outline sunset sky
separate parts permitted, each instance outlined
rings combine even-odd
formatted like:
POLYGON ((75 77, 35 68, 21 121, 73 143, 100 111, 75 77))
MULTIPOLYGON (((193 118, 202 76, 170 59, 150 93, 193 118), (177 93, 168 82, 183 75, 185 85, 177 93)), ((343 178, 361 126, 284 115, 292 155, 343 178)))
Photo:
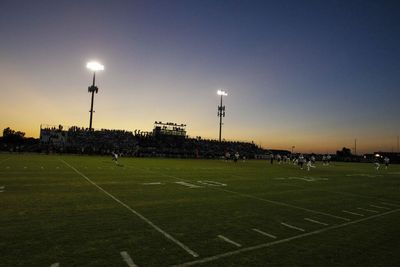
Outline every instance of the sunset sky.
POLYGON ((226 111, 222 136, 228 140, 252 141, 266 148, 290 149, 293 144, 301 152, 333 152, 345 146, 352 148, 357 137, 359 152, 397 149, 397 137, 400 133, 400 1, 238 1, 206 0, 112 1, 19 1, 0 1, 0 129, 8 127, 26 132, 28 136, 38 137, 41 124, 89 127, 90 96, 87 89, 91 82, 91 73, 85 67, 87 61, 95 59, 103 63, 106 69, 97 76, 99 91, 95 98, 94 128, 152 131, 154 121, 186 123, 189 136, 218 139, 217 90, 223 88, 230 94, 224 100, 226 111))

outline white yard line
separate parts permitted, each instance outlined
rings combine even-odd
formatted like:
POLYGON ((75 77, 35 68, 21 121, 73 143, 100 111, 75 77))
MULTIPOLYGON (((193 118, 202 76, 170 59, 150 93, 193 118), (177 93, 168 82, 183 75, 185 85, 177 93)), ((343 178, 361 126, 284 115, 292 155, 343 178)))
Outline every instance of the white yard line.
POLYGON ((379 213, 379 211, 368 209, 363 208, 359 207, 357 209, 364 211, 376 213, 379 213))
POLYGON ((276 236, 269 234, 258 229, 253 228, 252 230, 265 236, 275 239, 277 238, 276 236))
POLYGON ((400 205, 398 205, 391 203, 385 202, 381 202, 381 204, 389 206, 398 207, 396 208, 400 207, 400 205))
POLYGON ((226 237, 221 235, 218 235, 218 239, 219 238, 223 240, 228 243, 235 245, 237 247, 241 247, 242 245, 234 241, 233 241, 226 237))
POLYGON ((174 243, 179 246, 188 253, 194 257, 198 257, 199 255, 184 244, 178 240, 168 233, 163 230, 158 226, 138 212, 136 211, 126 204, 104 189, 98 185, 74 167, 66 162, 64 160, 60 159, 63 163, 73 170, 82 177, 94 186, 107 195, 115 201, 127 209, 141 219, 160 233, 165 237, 174 243))
POLYGON ((151 182, 147 183, 142 183, 142 185, 162 185, 162 183, 160 182, 151 182))
POLYGON ((282 222, 281 223, 281 224, 289 228, 304 232, 305 232, 305 230, 301 228, 295 226, 282 222))
MULTIPOLYGON (((226 192, 248 198, 270 203, 277 205, 284 206, 296 209, 307 211, 312 213, 319 214, 334 218, 339 219, 346 221, 350 221, 350 219, 319 211, 309 209, 289 204, 277 201, 261 198, 251 195, 220 188, 221 187, 209 187, 209 188, 220 191, 226 192)), ((173 178, 181 181, 192 182, 192 181, 180 178, 180 177, 175 176, 162 173, 158 172, 151 171, 140 168, 137 168, 151 173, 154 173, 167 177, 173 178)), ((236 177, 241 177, 242 179, 241 175, 236 177)))
POLYGON ((137 267, 137 266, 133 261, 130 256, 126 251, 124 251, 120 252, 120 253, 123 259, 129 267, 137 267))
POLYGON ((353 215, 360 216, 365 216, 362 214, 353 212, 345 210, 342 210, 342 212, 353 215))
POLYGON ((278 244, 290 242, 290 241, 322 233, 332 230, 342 228, 351 225, 369 220, 380 217, 400 211, 400 209, 395 209, 397 210, 393 210, 368 217, 356 220, 343 223, 338 225, 334 225, 314 231, 279 240, 250 247, 248 247, 216 255, 197 260, 176 265, 173 267, 180 267, 191 266, 204 263, 212 262, 220 259, 247 252, 261 249, 273 246, 278 244))
POLYGON ((202 186, 195 185, 187 182, 181 181, 177 182, 174 183, 185 186, 191 188, 201 188, 202 186))
POLYGON ((210 186, 227 186, 227 184, 222 183, 214 181, 204 180, 200 180, 196 182, 198 182, 198 183, 210 186))
POLYGON ((281 202, 257 197, 252 195, 241 193, 229 190, 218 188, 213 188, 216 190, 227 192, 245 197, 254 199, 278 205, 293 208, 310 212, 317 214, 319 214, 334 218, 343 220, 347 221, 351 221, 347 218, 346 218, 323 212, 297 206, 281 202))
POLYGON ((321 225, 328 226, 329 224, 315 220, 308 218, 304 218, 304 220, 317 224, 321 225))
POLYGON ((61 265, 58 263, 54 263, 49 266, 51 267, 58 267, 61 265))
POLYGON ((372 205, 368 205, 375 208, 376 208, 388 210, 392 210, 389 208, 375 205, 370 204, 372 205))

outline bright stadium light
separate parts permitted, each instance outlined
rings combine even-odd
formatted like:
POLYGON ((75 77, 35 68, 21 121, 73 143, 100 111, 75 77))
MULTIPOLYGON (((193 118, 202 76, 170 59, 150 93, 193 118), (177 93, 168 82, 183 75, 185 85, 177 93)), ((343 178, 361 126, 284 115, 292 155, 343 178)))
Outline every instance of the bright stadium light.
POLYGON ((218 90, 217 93, 218 95, 223 96, 227 96, 228 95, 227 92, 226 92, 222 90, 218 90))
POLYGON ((98 94, 98 88, 95 84, 96 71, 104 70, 104 65, 100 64, 101 63, 94 61, 90 61, 92 62, 88 62, 86 65, 87 68, 93 71, 93 80, 92 85, 88 87, 88 92, 92 94, 91 97, 91 102, 90 117, 89 128, 90 132, 92 130, 92 126, 93 112, 94 112, 93 107, 94 97, 94 93, 98 94))
POLYGON ((223 106, 222 101, 223 96, 227 96, 228 95, 226 91, 222 90, 218 90, 216 94, 220 96, 220 105, 218 107, 218 111, 217 115, 220 119, 219 128, 219 142, 221 142, 222 124, 222 117, 225 117, 225 106, 223 106))
POLYGON ((94 61, 90 61, 92 62, 88 62, 86 66, 89 69, 93 71, 105 70, 104 69, 104 65, 100 64, 101 63, 94 61))

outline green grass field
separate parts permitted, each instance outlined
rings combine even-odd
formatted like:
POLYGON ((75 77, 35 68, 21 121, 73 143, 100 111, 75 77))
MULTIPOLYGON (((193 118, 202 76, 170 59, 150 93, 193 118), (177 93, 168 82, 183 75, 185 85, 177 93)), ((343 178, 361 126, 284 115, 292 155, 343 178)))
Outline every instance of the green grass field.
POLYGON ((1 205, 0 228, 0 266, 170 266, 174 265, 223 266, 400 266, 400 165, 394 165, 376 171, 372 164, 333 163, 330 167, 317 162, 317 168, 308 172, 291 165, 271 165, 265 161, 228 162, 216 160, 189 160, 121 158, 118 167, 110 157, 25 155, 0 154, 0 201, 1 205))

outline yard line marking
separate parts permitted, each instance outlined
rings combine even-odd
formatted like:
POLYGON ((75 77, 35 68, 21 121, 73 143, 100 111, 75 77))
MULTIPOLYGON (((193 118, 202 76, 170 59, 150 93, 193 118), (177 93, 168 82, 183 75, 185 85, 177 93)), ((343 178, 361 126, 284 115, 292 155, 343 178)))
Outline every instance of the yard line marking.
POLYGON ((53 265, 52 263, 50 267, 58 267, 61 265, 58 263, 53 263, 53 265))
POLYGON ((195 265, 203 263, 211 262, 219 259, 228 257, 246 252, 257 250, 264 248, 270 247, 278 244, 290 242, 290 241, 310 236, 326 232, 332 230, 342 228, 354 224, 380 217, 400 211, 400 208, 395 210, 387 211, 387 212, 374 215, 360 219, 343 223, 338 225, 335 225, 309 232, 298 235, 284 239, 282 239, 275 241, 254 246, 244 248, 212 256, 197 260, 176 265, 173 267, 182 267, 195 265))
POLYGON ((301 228, 295 226, 282 222, 281 223, 281 224, 289 228, 304 232, 305 232, 305 230, 301 228))
POLYGON ((151 182, 147 183, 142 183, 142 185, 162 185, 162 183, 160 182, 151 182))
POLYGON ((163 230, 151 221, 138 212, 133 209, 129 206, 123 202, 94 182, 85 175, 75 168, 63 160, 61 159, 59 160, 69 167, 86 180, 101 191, 117 202, 144 221, 156 230, 174 243, 179 246, 188 253, 194 257, 198 257, 199 255, 174 237, 163 230))
POLYGON ((358 216, 365 216, 362 214, 353 212, 345 210, 342 210, 342 212, 349 214, 355 215, 358 216))
POLYGON ((389 206, 400 207, 400 205, 392 204, 394 203, 381 202, 381 204, 388 205, 389 206))
POLYGON ((176 182, 174 183, 178 184, 191 188, 200 188, 203 186, 200 186, 189 183, 182 181, 178 181, 180 182, 176 182))
MULTIPOLYGON (((209 187, 209 188, 220 191, 226 192, 253 199, 278 205, 284 206, 292 208, 306 211, 314 213, 323 215, 334 218, 339 219, 346 221, 350 221, 350 219, 323 212, 309 209, 289 204, 277 201, 261 198, 251 195, 237 192, 225 189, 223 189, 219 187, 209 187)), ((149 172, 158 174, 163 176, 172 178, 183 181, 189 181, 191 180, 186 180, 179 177, 162 173, 153 171, 147 171, 149 172)), ((143 170, 145 169, 139 168, 137 168, 143 170)), ((242 179, 241 175, 236 177, 241 177, 242 179)))
POLYGON ((271 238, 276 239, 277 237, 273 235, 267 233, 255 228, 252 229, 252 230, 265 236, 267 236, 271 238))
POLYGON ((304 220, 314 223, 326 226, 330 225, 329 224, 315 220, 308 218, 304 218, 304 220))
POLYGON ((379 211, 369 209, 361 208, 360 207, 356 209, 358 209, 364 211, 376 213, 379 213, 379 211))
POLYGON ((206 180, 201 180, 197 181, 197 182, 204 185, 213 186, 227 186, 227 184, 222 183, 214 181, 206 180))
POLYGON ((375 208, 376 208, 388 210, 392 210, 389 208, 375 205, 370 204, 372 205, 368 205, 375 208))
POLYGON ((289 204, 282 202, 261 198, 251 195, 237 192, 220 188, 213 188, 216 190, 227 192, 245 197, 254 199, 266 202, 271 203, 278 205, 289 207, 314 213, 323 215, 338 219, 344 220, 346 221, 350 221, 350 219, 342 217, 327 213, 319 211, 313 210, 306 208, 301 207, 289 204))
POLYGON ((120 253, 123 259, 127 264, 130 267, 137 267, 137 266, 133 261, 130 256, 126 251, 124 251, 120 252, 120 253))
POLYGON ((234 245, 238 247, 241 247, 242 245, 236 242, 231 240, 224 236, 220 235, 218 235, 218 237, 226 242, 227 242, 234 245))

